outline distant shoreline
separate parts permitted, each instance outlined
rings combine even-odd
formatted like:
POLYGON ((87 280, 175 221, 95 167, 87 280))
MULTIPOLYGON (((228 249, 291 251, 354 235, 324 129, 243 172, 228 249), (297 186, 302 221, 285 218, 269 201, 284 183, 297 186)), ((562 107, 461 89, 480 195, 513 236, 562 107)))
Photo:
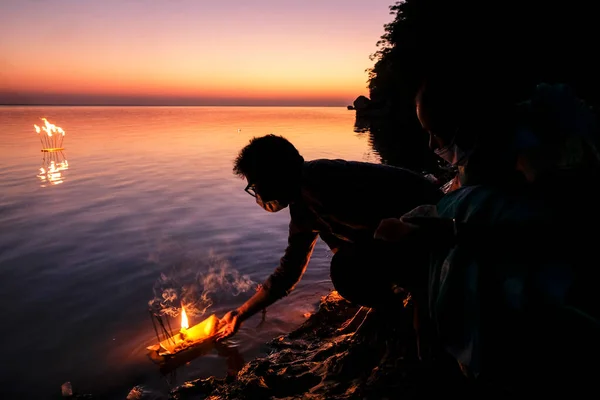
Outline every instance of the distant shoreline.
POLYGON ((0 104, 0 107, 254 107, 275 107, 298 108, 337 108, 346 109, 346 106, 334 105, 246 105, 242 104, 238 105, 169 105, 155 104, 151 105, 143 104, 0 104))
POLYGON ((339 108, 346 109, 346 106, 318 105, 319 106, 293 105, 277 105, 273 104, 269 105, 262 104, 258 105, 250 105, 246 104, 232 105, 231 104, 223 105, 218 104, 212 105, 207 105, 171 104, 0 104, 0 107, 272 107, 305 108, 339 108))

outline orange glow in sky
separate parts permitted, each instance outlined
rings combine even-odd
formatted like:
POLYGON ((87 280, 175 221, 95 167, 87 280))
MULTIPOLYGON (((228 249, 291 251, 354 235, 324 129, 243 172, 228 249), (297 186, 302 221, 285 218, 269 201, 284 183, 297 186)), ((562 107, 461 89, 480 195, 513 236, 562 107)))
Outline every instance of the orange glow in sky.
POLYGON ((183 100, 204 104, 236 103, 243 104, 282 103, 348 105, 359 95, 366 94, 367 69, 373 65, 368 56, 376 50, 375 44, 383 32, 383 25, 391 20, 388 7, 393 0, 327 0, 260 0, 252 1, 230 0, 174 0, 170 1, 112 0, 4 0, 0 17, 0 37, 7 39, 0 42, 0 104, 69 102, 84 103, 92 97, 103 103, 117 103, 124 98, 134 99, 147 98, 159 103, 183 100))

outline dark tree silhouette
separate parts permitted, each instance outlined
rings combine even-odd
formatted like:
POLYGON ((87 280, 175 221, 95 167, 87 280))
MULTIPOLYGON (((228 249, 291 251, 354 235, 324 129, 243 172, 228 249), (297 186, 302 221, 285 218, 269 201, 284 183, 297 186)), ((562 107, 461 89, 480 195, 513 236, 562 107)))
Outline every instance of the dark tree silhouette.
POLYGON ((378 50, 371 57, 375 64, 369 71, 368 83, 372 104, 386 105, 390 122, 402 128, 386 130, 402 136, 408 145, 421 145, 408 136, 422 135, 414 110, 414 97, 421 81, 431 74, 442 72, 458 80, 471 79, 484 87, 489 87, 494 96, 512 102, 526 99, 537 83, 545 82, 562 82, 572 85, 579 96, 598 109, 600 101, 600 58, 596 57, 597 42, 600 37, 600 25, 597 21, 594 2, 576 0, 551 2, 540 0, 512 0, 501 2, 474 0, 408 0, 396 2, 390 8, 393 21, 385 25, 385 32, 378 43, 378 50))
POLYGON ((385 25, 385 32, 378 43, 378 51, 371 56, 376 65, 369 71, 369 86, 371 99, 375 101, 393 101, 400 104, 407 99, 411 102, 420 79, 435 70, 449 69, 458 73, 469 73, 482 78, 482 84, 491 79, 508 84, 514 98, 523 97, 531 90, 531 86, 544 80, 565 82, 573 85, 581 96, 597 105, 600 95, 597 75, 600 62, 596 56, 597 41, 600 36, 600 27, 595 16, 593 2, 575 0, 552 2, 540 0, 517 0, 501 2, 474 0, 407 0, 398 2, 389 8, 395 20, 385 25))

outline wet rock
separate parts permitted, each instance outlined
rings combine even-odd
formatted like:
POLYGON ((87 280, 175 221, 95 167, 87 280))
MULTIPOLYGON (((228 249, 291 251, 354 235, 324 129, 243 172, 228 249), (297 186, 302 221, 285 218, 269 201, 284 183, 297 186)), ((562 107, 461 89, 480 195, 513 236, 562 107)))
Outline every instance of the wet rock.
POLYGON ((409 308, 397 310, 394 314, 378 314, 372 311, 356 328, 350 329, 345 325, 360 309, 340 297, 335 291, 323 298, 318 311, 312 315, 297 329, 287 335, 276 338, 269 343, 272 352, 268 355, 248 362, 236 376, 225 379, 210 378, 188 382, 172 391, 171 398, 176 400, 195 399, 245 399, 266 398, 287 399, 377 399, 391 398, 413 399, 452 394, 453 390, 462 391, 462 378, 453 362, 440 368, 440 362, 422 362, 416 357, 414 333, 412 327, 412 316, 409 308))
POLYGON ((129 393, 126 398, 126 400, 162 400, 165 396, 162 395, 142 386, 135 386, 129 393))
POLYGON ((65 382, 61 387, 61 392, 63 397, 71 397, 73 396, 73 392, 72 385, 70 382, 65 382))
POLYGON ((365 96, 361 95, 356 98, 353 103, 353 109, 358 110, 363 110, 367 109, 370 105, 371 104, 371 100, 365 96))
POLYGON ((61 391, 62 397, 63 397, 70 400, 85 400, 83 399, 90 400, 94 397, 90 394, 79 394, 73 391, 73 388, 71 382, 65 382, 65 383, 61 385, 61 391))

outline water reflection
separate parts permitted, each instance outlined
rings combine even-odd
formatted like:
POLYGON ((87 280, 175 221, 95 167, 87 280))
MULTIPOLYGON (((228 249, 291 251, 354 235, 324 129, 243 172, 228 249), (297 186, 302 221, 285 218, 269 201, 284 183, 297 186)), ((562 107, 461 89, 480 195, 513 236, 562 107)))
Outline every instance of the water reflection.
POLYGON ((370 120, 367 118, 357 116, 355 120, 354 127, 354 132, 357 133, 368 133, 370 130, 370 120))
MULTIPOLYGON (((243 191, 244 183, 231 173, 232 160, 251 138, 271 132, 287 137, 307 159, 336 158, 359 160, 369 151, 368 134, 353 134, 354 113, 337 108, 249 107, 0 107, 0 120, 6 130, 17 134, 7 135, 0 173, 0 226, 11 226, 10 234, 0 234, 0 291, 8 298, 19 298, 19 307, 9 307, 3 316, 15 326, 27 326, 33 314, 47 330, 33 330, 25 341, 18 330, 6 330, 4 357, 13 361, 2 391, 12 393, 4 398, 49 399, 67 379, 77 390, 107 399, 123 399, 135 384, 168 393, 158 366, 149 361, 144 347, 154 343, 154 333, 145 308, 157 276, 178 268, 191 271, 181 283, 189 284, 199 270, 206 272, 211 265, 207 253, 211 249, 242 274, 260 282, 270 274, 286 244, 289 215, 266 215, 243 191), (57 153, 37 153, 46 146, 30 127, 44 113, 69 133, 67 149, 57 153), (57 186, 37 177, 43 156, 47 156, 43 171, 62 168, 58 187, 37 189, 46 193, 60 191, 62 196, 30 196, 30 185, 57 186), (52 240, 54 230, 61 230, 61 240, 52 240), (36 351, 30 343, 43 343, 43 351, 36 351), (74 166, 72 152, 81 156, 74 166)), ((325 245, 317 244, 310 266, 293 295, 269 308, 266 322, 257 330, 260 314, 241 327, 227 362, 214 350, 177 369, 179 384, 189 379, 224 376, 229 362, 234 365, 237 350, 248 360, 267 353, 263 344, 303 323, 306 311, 313 311, 319 298, 328 292, 330 254, 325 245)), ((252 292, 236 297, 219 290, 211 310, 220 316, 242 303, 252 292)))
POLYGON ((382 163, 386 164, 410 169, 419 172, 427 170, 434 171, 438 169, 438 164, 437 159, 429 149, 427 141, 427 135, 418 127, 404 123, 400 123, 391 118, 373 117, 360 117, 356 116, 354 124, 354 132, 361 134, 368 134, 369 138, 369 144, 373 151, 379 155, 382 163))
POLYGON ((61 184, 65 181, 64 171, 68 170, 69 166, 68 162, 63 152, 64 151, 46 151, 42 150, 43 156, 42 164, 36 177, 40 180, 40 186, 43 187, 61 184))
POLYGON ((227 367, 227 376, 236 376, 239 371, 243 368, 245 364, 245 360, 240 352, 238 347, 232 346, 227 345, 222 343, 216 343, 215 346, 217 352, 220 357, 226 359, 227 367))
POLYGON ((245 361, 238 347, 229 345, 224 343, 217 343, 213 341, 209 341, 193 348, 159 360, 155 358, 149 353, 151 360, 159 366, 159 370, 166 380, 169 386, 173 386, 177 381, 177 373, 178 369, 196 359, 211 354, 214 349, 219 357, 225 359, 227 367, 227 376, 236 376, 239 371, 243 368, 245 361))

